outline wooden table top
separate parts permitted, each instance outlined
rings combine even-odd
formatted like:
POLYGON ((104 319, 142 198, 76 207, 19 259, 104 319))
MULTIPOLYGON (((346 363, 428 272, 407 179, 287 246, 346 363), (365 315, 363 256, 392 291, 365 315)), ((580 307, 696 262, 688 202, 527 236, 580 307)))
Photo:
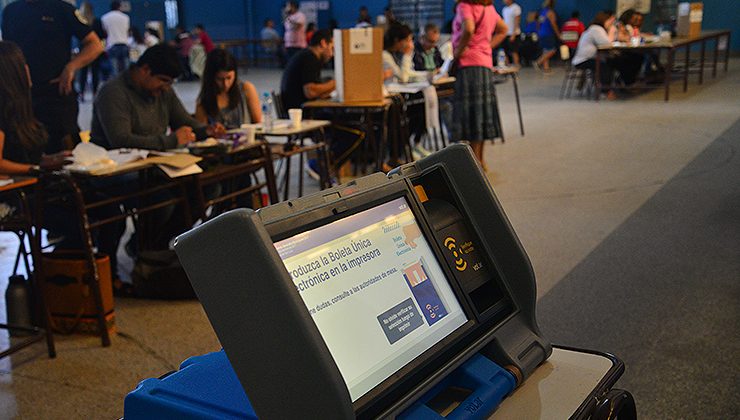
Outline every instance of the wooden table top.
POLYGON ((700 32, 700 35, 693 37, 673 37, 669 40, 660 40, 653 42, 642 43, 639 45, 633 45, 628 42, 621 42, 605 45, 601 45, 597 48, 600 50, 633 50, 650 49, 663 48, 667 49, 681 47, 689 44, 724 35, 729 35, 730 31, 728 30, 709 30, 700 32))
POLYGON ((36 184, 38 182, 38 178, 34 177, 22 176, 16 176, 10 178, 13 182, 6 185, 0 186, 0 192, 10 191, 16 189, 25 187, 36 184))
POLYGON ((392 103, 389 99, 385 98, 383 100, 373 101, 344 102, 340 102, 335 100, 325 99, 315 100, 309 101, 303 104, 303 108, 379 108, 388 106, 392 103))

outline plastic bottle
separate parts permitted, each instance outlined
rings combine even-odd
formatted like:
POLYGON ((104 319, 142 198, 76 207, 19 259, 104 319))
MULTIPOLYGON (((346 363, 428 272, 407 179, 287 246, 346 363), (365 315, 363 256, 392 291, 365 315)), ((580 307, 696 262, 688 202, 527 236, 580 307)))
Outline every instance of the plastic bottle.
POLYGON ((505 68, 506 66, 506 55, 503 49, 501 48, 497 51, 497 56, 496 67, 501 68, 505 68))
POLYGON ((262 100, 262 121, 263 129, 267 131, 272 130, 274 118, 273 112, 273 108, 274 110, 272 98, 269 92, 264 92, 262 100))
MULTIPOLYGON (((31 327, 33 324, 31 308, 31 295, 28 283, 22 275, 10 276, 5 294, 6 308, 7 324, 15 326, 31 327)), ((26 332, 10 330, 11 336, 21 336, 31 334, 26 332)))

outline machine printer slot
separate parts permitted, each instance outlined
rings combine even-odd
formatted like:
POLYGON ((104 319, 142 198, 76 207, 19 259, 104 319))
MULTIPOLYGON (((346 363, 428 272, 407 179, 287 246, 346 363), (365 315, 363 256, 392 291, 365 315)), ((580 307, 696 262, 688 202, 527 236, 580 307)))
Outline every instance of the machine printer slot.
POLYGON ((477 315, 479 322, 490 322, 495 318, 501 320, 509 314, 512 307, 505 292, 499 271, 493 262, 486 258, 486 253, 481 247, 481 242, 475 232, 467 221, 457 196, 441 168, 437 168, 422 174, 412 180, 416 192, 428 215, 438 243, 443 249, 447 262, 477 315), (502 311, 505 307, 509 311, 502 311), (504 301, 508 303, 498 304, 504 301))

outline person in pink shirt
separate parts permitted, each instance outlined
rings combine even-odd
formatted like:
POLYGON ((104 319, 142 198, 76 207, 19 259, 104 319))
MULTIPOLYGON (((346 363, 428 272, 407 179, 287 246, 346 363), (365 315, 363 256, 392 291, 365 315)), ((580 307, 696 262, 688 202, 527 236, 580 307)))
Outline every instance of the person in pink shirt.
POLYGON ((283 21, 285 30, 284 39, 284 44, 286 51, 286 58, 288 62, 295 53, 307 47, 306 28, 306 17, 303 13, 299 11, 299 7, 297 1, 292 0, 287 2, 284 11, 285 15, 283 21))
POLYGON ((508 28, 494 8, 491 0, 458 0, 452 26, 453 32, 452 37, 453 51, 457 66, 453 115, 453 139, 460 141, 468 141, 483 169, 487 170, 484 160, 483 151, 484 141, 491 140, 501 136, 501 130, 494 84, 492 49, 498 46, 506 36, 508 28))

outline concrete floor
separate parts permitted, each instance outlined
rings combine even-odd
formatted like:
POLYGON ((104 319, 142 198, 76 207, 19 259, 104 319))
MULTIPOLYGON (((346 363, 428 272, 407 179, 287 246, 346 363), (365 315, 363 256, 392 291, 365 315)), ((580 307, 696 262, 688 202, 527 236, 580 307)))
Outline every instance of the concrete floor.
MULTIPOLYGON (((523 69, 520 81, 526 136, 519 137, 511 84, 499 85, 498 95, 507 142, 485 147, 495 190, 532 261, 537 276, 538 294, 541 298, 623 222, 740 117, 740 78, 739 61, 732 61, 729 72, 698 86, 692 81, 687 93, 681 92, 680 83, 673 83, 671 101, 665 104, 660 90, 616 101, 600 103, 579 99, 557 100, 562 74, 559 70, 546 76, 531 69, 523 69)), ((98 338, 82 336, 56 336, 58 355, 54 360, 47 359, 43 345, 38 345, 0 361, 0 418, 107 418, 123 416, 123 398, 140 380, 173 370, 187 357, 219 349, 219 344, 198 302, 168 302, 122 299, 116 301, 117 333, 110 348, 101 348, 98 338)), ((16 247, 13 237, 0 236, 0 288, 4 290, 16 247)), ((253 70, 246 76, 256 84, 259 91, 277 89, 280 73, 268 70, 253 70)), ((195 83, 179 83, 176 88, 186 106, 191 109, 198 89, 195 83)), ((89 127, 91 107, 87 102, 81 106, 80 126, 89 127)))

